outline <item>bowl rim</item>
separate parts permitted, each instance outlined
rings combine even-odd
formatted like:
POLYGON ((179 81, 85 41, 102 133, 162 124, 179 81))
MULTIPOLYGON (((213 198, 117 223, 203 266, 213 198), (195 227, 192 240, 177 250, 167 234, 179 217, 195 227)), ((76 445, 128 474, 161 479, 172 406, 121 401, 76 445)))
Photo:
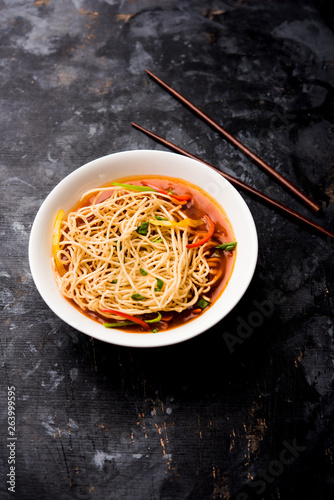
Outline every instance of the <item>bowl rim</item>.
MULTIPOLYGON (((163 347, 186 341, 208 330, 226 317, 241 299, 248 287, 253 277, 256 267, 258 255, 258 241, 255 223, 248 206, 240 194, 228 180, 202 162, 178 154, 160 150, 140 149, 117 152, 94 159, 81 166, 63 178, 48 194, 41 205, 36 215, 31 229, 29 241, 29 263, 32 276, 36 287, 43 300, 54 313, 67 324, 89 336, 111 344, 128 347, 163 347), (45 273, 50 277, 44 255, 42 261, 39 254, 40 250, 40 239, 45 237, 45 243, 50 242, 49 265, 51 271, 51 240, 55 213, 53 207, 57 205, 57 201, 67 191, 72 194, 71 188, 76 181, 84 179, 92 173, 92 169, 97 172, 107 167, 109 179, 104 182, 96 181, 96 186, 100 186, 122 176, 112 176, 113 165, 127 160, 133 161, 139 158, 152 160, 171 161, 175 160, 176 164, 183 164, 185 169, 196 169, 198 176, 210 172, 209 177, 218 183, 218 184, 237 206, 241 214, 249 240, 250 257, 237 290, 233 289, 234 297, 230 298, 228 307, 223 303, 223 315, 218 309, 221 299, 229 288, 234 276, 240 253, 239 242, 235 264, 231 277, 224 291, 207 311, 196 319, 167 331, 155 334, 137 334, 126 332, 116 329, 108 329, 88 318, 71 305, 61 294, 56 284, 52 270, 53 283, 47 280, 45 273), (42 233, 46 225, 47 229, 46 235, 42 233), (44 276, 40 268, 42 264, 44 271, 44 276), (207 321, 199 319, 205 317, 207 321)), ((83 187, 78 190, 79 194, 76 199, 73 194, 74 203, 69 203, 68 210, 72 207, 84 191, 83 187)), ((179 175, 158 174, 193 182, 183 177, 181 170, 179 175)), ((219 200, 215 200, 226 213, 230 221, 232 216, 219 200)), ((236 226, 231 222, 234 231, 236 226)), ((93 182, 89 181, 90 187, 93 182)))

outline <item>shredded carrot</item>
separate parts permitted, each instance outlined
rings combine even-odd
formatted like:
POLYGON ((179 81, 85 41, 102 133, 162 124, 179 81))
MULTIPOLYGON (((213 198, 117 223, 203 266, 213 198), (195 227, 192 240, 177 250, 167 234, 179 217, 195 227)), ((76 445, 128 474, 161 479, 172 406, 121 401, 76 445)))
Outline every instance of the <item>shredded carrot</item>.
POLYGON ((170 322, 168 321, 172 320, 173 316, 173 314, 169 314, 171 315, 163 316, 162 319, 163 321, 170 322))
POLYGON ((216 283, 223 273, 224 269, 224 266, 222 265, 222 261, 220 258, 216 257, 212 257, 208 259, 207 260, 210 268, 210 272, 214 277, 212 281, 211 282, 211 286, 215 283, 216 283))

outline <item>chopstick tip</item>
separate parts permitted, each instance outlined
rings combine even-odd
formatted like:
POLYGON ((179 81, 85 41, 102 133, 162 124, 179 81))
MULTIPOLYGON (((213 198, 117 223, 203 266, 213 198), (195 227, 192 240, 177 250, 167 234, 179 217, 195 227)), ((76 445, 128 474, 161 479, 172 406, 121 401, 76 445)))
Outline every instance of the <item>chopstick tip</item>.
POLYGON ((151 77, 157 81, 160 82, 160 79, 154 74, 149 70, 147 69, 145 69, 146 73, 151 77))

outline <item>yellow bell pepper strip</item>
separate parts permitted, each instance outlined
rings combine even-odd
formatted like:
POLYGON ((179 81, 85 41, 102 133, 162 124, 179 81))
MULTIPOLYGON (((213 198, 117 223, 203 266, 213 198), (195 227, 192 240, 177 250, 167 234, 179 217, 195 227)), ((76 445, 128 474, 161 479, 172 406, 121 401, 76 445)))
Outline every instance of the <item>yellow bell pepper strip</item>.
POLYGON ((108 313, 120 316, 125 318, 144 327, 145 329, 150 330, 150 328, 148 324, 139 318, 136 317, 119 311, 106 308, 107 309, 101 309, 99 310, 103 313, 108 313))
POLYGON ((187 218, 185 218, 178 222, 174 221, 162 220, 158 220, 150 219, 149 222, 154 225, 161 227, 173 228, 177 227, 181 227, 186 228, 190 226, 191 227, 196 227, 202 224, 203 224, 203 219, 198 219, 198 220, 187 218))
POLYGON ((207 222, 209 227, 208 231, 205 236, 201 239, 196 241, 196 242, 186 245, 187 248, 194 248, 202 245, 208 241, 212 236, 214 232, 215 227, 213 222, 209 217, 208 215, 204 215, 204 219, 205 218, 207 222))
POLYGON ((58 257, 58 253, 60 249, 60 247, 61 227, 62 220, 65 214, 64 210, 60 210, 57 215, 56 218, 54 226, 53 235, 53 240, 52 245, 54 258, 57 269, 61 276, 63 276, 66 272, 66 270, 62 262, 58 257))
POLYGON ((162 281, 160 278, 157 278, 157 286, 154 290, 158 292, 160 292, 162 289, 164 285, 163 279, 162 281))

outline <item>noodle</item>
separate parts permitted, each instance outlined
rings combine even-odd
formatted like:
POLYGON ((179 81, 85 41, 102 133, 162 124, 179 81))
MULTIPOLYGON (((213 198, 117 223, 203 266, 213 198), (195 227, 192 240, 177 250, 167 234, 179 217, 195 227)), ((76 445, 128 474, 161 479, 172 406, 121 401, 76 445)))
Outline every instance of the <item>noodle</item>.
MULTIPOLYGON (((57 280, 61 293, 67 298, 72 300, 84 311, 88 310, 99 314, 101 309, 111 309, 137 316, 157 312, 183 311, 196 304, 201 295, 208 292, 217 279, 207 256, 209 246, 205 245, 190 248, 186 247, 201 238, 200 232, 194 231, 187 227, 166 227, 153 224, 149 220, 165 220, 178 222, 187 217, 182 210, 182 206, 172 202, 170 196, 151 191, 131 191, 118 187, 92 190, 86 193, 82 198, 92 197, 92 203, 68 214, 67 219, 62 222, 57 260, 62 262, 66 272, 63 276, 57 273, 57 280), (99 203, 105 193, 108 197, 99 203)), ((118 315, 108 313, 108 318, 120 319, 118 315)), ((213 267, 217 266, 217 261, 212 261, 213 267)))
POLYGON ((80 308, 98 312, 102 308, 115 309, 135 315, 163 311, 175 311, 180 312, 195 304, 202 292, 207 292, 210 288, 210 267, 203 255, 206 247, 187 249, 186 245, 194 240, 194 236, 185 228, 166 228, 148 224, 146 235, 137 233, 139 225, 157 216, 178 221, 185 217, 180 208, 169 201, 168 197, 152 192, 126 192, 122 189, 115 188, 111 196, 101 203, 84 207, 68 215, 67 221, 63 221, 61 232, 63 237, 60 243, 60 254, 63 264, 70 267, 64 276, 58 278, 60 290, 65 297, 73 300, 80 308), (162 280, 163 287, 157 289, 157 280, 162 280), (142 301, 133 297, 142 296, 142 301))

